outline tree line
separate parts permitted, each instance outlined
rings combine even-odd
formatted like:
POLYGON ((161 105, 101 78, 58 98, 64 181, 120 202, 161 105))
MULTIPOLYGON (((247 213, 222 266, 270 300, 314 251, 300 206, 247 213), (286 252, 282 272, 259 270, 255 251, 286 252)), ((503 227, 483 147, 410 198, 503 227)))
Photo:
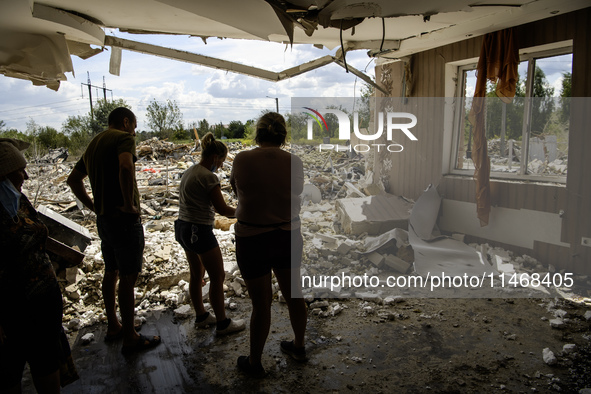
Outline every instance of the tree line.
MULTIPOLYGON (((82 116, 71 116, 63 123, 60 131, 50 126, 43 126, 38 124, 33 120, 27 121, 26 130, 9 129, 4 121, 0 119, 0 138, 16 138, 32 143, 28 153, 32 156, 40 156, 51 150, 59 148, 67 148, 71 154, 76 155, 82 153, 92 138, 99 133, 108 128, 108 116, 112 110, 118 107, 126 107, 132 109, 123 99, 111 100, 99 99, 91 112, 82 116)), ((195 130, 200 138, 210 131, 218 138, 239 139, 245 138, 248 132, 252 133, 255 120, 248 120, 245 125, 240 121, 232 121, 226 126, 221 123, 217 124, 211 124, 205 119, 184 126, 183 116, 176 101, 167 100, 164 104, 153 99, 147 107, 147 120, 148 130, 137 130, 136 134, 138 141, 146 140, 154 137, 177 142, 182 141, 195 140, 195 130)))
MULTIPOLYGON (((50 126, 41 126, 31 119, 27 124, 26 130, 8 129, 5 122, 0 119, 0 138, 17 138, 31 143, 28 153, 30 157, 37 158, 52 150, 60 148, 67 148, 70 154, 76 156, 80 155, 94 136, 108 128, 108 116, 112 110, 118 107, 125 107, 134 110, 124 99, 111 100, 99 99, 90 112, 82 116, 69 116, 63 124, 60 131, 50 126)), ((136 137, 138 142, 153 138, 178 142, 183 142, 195 139, 195 132, 200 138, 211 131, 217 139, 237 139, 254 140, 256 129, 256 119, 249 120, 244 123, 237 120, 231 121, 227 126, 220 123, 211 123, 206 119, 187 124, 183 123, 183 115, 176 101, 157 102, 154 98, 147 107, 146 120, 148 130, 136 130, 136 137)), ((286 119, 288 135, 288 140, 292 140, 292 129, 294 140, 301 141, 306 139, 308 118, 306 114, 284 114, 286 119)), ((369 101, 374 92, 373 85, 364 84, 361 97, 358 98, 361 121, 361 127, 367 127, 369 120, 369 101)), ((329 126, 328 130, 323 130, 314 133, 315 137, 319 136, 335 138, 334 134, 338 127, 338 119, 333 114, 327 114, 326 119, 329 126)), ((269 111, 262 111, 257 118, 269 111)))

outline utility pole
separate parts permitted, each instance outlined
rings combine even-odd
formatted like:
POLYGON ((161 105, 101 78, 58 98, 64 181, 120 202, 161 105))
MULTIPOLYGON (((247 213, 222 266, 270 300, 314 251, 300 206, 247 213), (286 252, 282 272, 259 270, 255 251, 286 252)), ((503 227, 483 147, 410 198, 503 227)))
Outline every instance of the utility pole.
POLYGON ((91 87, 92 87, 90 78, 89 73, 87 70, 87 84, 89 92, 90 108, 91 119, 94 120, 93 113, 92 98, 91 87))
POLYGON ((90 79, 89 72, 87 72, 88 77, 87 82, 86 84, 82 83, 80 84, 88 87, 89 94, 90 106, 91 119, 94 120, 93 109, 91 88, 102 89, 103 91, 104 99, 106 102, 106 91, 110 91, 112 95, 112 89, 107 89, 106 86, 105 78, 103 75, 103 86, 101 87, 92 85, 90 79))
POLYGON ((278 97, 272 98, 274 97, 266 96, 267 98, 271 98, 275 100, 276 102, 276 112, 279 113, 279 110, 278 97))

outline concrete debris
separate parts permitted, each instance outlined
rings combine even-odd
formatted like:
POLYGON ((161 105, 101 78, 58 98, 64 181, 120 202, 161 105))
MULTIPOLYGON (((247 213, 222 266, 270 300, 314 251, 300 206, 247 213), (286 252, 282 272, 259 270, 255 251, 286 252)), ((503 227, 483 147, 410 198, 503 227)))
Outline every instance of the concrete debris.
POLYGON ((81 337, 81 340, 83 345, 87 345, 88 344, 94 340, 94 334, 92 333, 87 333, 81 337))
POLYGON ((386 305, 393 305, 399 303, 404 302, 404 298, 401 296, 389 296, 385 298, 384 297, 383 304, 386 305))
POLYGON ((192 313, 191 305, 185 304, 174 310, 174 315, 176 318, 183 319, 188 318, 192 313))
MULTIPOLYGON (((414 274, 415 252, 409 242, 407 227, 413 203, 401 197, 386 194, 378 183, 374 182, 372 171, 361 156, 350 157, 346 152, 319 152, 310 146, 291 146, 290 150, 304 161, 306 186, 300 215, 304 242, 302 275, 318 277, 333 275, 354 277, 366 275, 380 277, 378 287, 354 286, 347 284, 318 283, 304 288, 304 299, 310 306, 310 314, 327 318, 340 318, 345 307, 342 303, 325 301, 337 297, 345 298, 358 297, 363 300, 358 312, 367 316, 379 317, 383 321, 397 318, 398 314, 388 309, 412 297, 404 287, 397 293, 383 293, 382 286, 387 275, 401 277, 414 274)), ((143 268, 136 285, 136 315, 140 324, 149 314, 171 308, 180 319, 192 315, 188 288, 189 268, 184 251, 175 240, 173 224, 178 215, 178 189, 183 172, 199 159, 193 145, 176 145, 170 142, 153 139, 138 144, 138 154, 141 158, 136 164, 136 176, 141 195, 141 208, 146 240, 143 268)), ((65 182, 75 162, 71 161, 44 165, 30 164, 27 168, 30 178, 23 186, 23 191, 36 206, 40 204, 76 225, 71 246, 84 255, 80 265, 57 270, 58 279, 64 295, 64 326, 70 332, 105 320, 101 288, 104 266, 95 224, 95 215, 78 204, 65 182)), ((235 220, 216 216, 215 234, 224 258, 226 308, 237 309, 237 303, 229 301, 234 297, 244 297, 248 294, 236 262, 233 226, 235 220)), ((531 274, 552 272, 530 256, 515 256, 510 252, 487 245, 463 244, 463 234, 457 234, 456 241, 477 253, 492 266, 513 267, 513 272, 531 274)), ((225 200, 230 206, 236 206, 236 199, 228 183, 234 156, 246 147, 239 143, 230 143, 226 163, 217 173, 225 200)), ((208 300, 210 279, 206 276, 203 297, 208 300)), ((280 301, 285 299, 275 284, 272 292, 280 301)), ((58 229, 71 227, 60 219, 58 229)), ((584 318, 591 320, 591 310, 584 318)))
POLYGON ((55 149, 49 149, 47 154, 35 161, 38 163, 42 163, 55 164, 65 162, 68 157, 68 148, 59 148, 55 149))
POLYGON ((555 365, 557 362, 557 360, 553 352, 548 348, 544 348, 542 354, 544 362, 549 365, 555 365))
POLYGON ((590 321, 591 319, 591 311, 586 311, 584 315, 584 317, 586 321, 590 321))
POLYGON ((565 323, 563 319, 557 318, 559 319, 553 319, 549 320, 550 325, 552 328, 556 328, 559 329, 564 328, 565 323))
POLYGON ((182 157, 187 154, 191 153, 191 149, 195 146, 192 144, 187 144, 181 145, 159 139, 155 137, 154 138, 141 142, 137 146, 137 153, 140 158, 153 161, 166 159, 171 157, 177 159, 182 157))
POLYGON ((576 344, 564 344, 563 347, 562 353, 565 354, 571 354, 575 352, 577 348, 576 344))
POLYGON ((336 200, 336 206, 337 214, 343 230, 347 234, 359 234, 366 233, 371 235, 382 234, 396 228, 407 229, 412 204, 400 197, 392 195, 383 194, 375 196, 342 199, 336 200))

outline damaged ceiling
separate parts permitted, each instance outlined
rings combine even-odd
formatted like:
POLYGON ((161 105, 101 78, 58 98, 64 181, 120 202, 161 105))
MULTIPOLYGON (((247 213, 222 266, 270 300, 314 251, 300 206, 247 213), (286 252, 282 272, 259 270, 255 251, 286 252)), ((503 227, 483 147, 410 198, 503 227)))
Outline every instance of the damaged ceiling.
MULTIPOLYGON (((214 2, 202 0, 49 0, 38 2, 31 0, 2 0, 0 7, 0 73, 7 76, 31 80, 35 85, 45 85, 57 91, 67 72, 74 72, 70 56, 75 55, 85 59, 99 52, 105 47, 119 48, 111 52, 116 55, 120 49, 144 52, 277 81, 334 62, 348 69, 342 50, 365 50, 370 58, 398 59, 427 49, 505 28, 588 7, 588 0, 497 0, 493 1, 463 0, 416 0, 411 2, 387 0, 362 1, 354 0, 229 0, 214 2), (333 57, 274 75, 265 70, 254 70, 239 64, 189 53, 153 46, 138 49, 139 43, 128 40, 121 41, 104 34, 109 27, 123 32, 142 34, 177 34, 201 37, 205 42, 210 37, 269 41, 290 44, 311 44, 331 49, 342 48, 333 57)), ((120 59, 114 57, 110 71, 117 75, 120 59)))

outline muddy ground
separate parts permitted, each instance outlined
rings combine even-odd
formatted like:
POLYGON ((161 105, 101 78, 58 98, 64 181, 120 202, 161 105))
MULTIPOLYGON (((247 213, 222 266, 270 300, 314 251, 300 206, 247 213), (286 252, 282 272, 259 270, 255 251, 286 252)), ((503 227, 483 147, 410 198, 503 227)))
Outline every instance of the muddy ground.
MULTIPOLYGON (((170 310, 152 312, 140 332, 147 334, 161 334, 163 343, 155 349, 125 357, 120 354, 121 343, 104 343, 105 324, 100 324, 81 329, 73 343, 73 354, 81 379, 65 388, 64 393, 132 393, 257 392, 272 393, 295 392, 314 393, 318 392, 341 393, 345 392, 408 393, 426 392, 441 393, 522 392, 561 392, 572 393, 591 386, 591 323, 583 317, 589 308, 579 303, 552 299, 407 299, 395 305, 384 306, 353 299, 339 301, 347 308, 335 317, 309 316, 307 336, 308 363, 301 364, 286 357, 279 351, 279 341, 291 338, 286 305, 278 302, 273 303, 273 321, 263 360, 268 376, 261 380, 253 380, 243 375, 236 367, 237 356, 247 354, 249 330, 217 339, 213 328, 195 329, 192 318, 177 321, 170 310), (566 324, 562 329, 552 328, 549 323, 557 310, 567 311, 566 324), (557 363, 549 366, 543 359, 542 352, 545 347, 555 352, 557 363), (95 333, 94 341, 82 345, 81 337, 88 332, 95 333), (568 355, 562 351, 564 344, 576 344, 576 350, 568 355), (385 318, 378 317, 377 311, 392 312, 385 318), (374 310, 368 315, 368 305, 374 310)), ((230 312, 233 317, 250 318, 249 298, 237 299, 238 308, 230 312)))

